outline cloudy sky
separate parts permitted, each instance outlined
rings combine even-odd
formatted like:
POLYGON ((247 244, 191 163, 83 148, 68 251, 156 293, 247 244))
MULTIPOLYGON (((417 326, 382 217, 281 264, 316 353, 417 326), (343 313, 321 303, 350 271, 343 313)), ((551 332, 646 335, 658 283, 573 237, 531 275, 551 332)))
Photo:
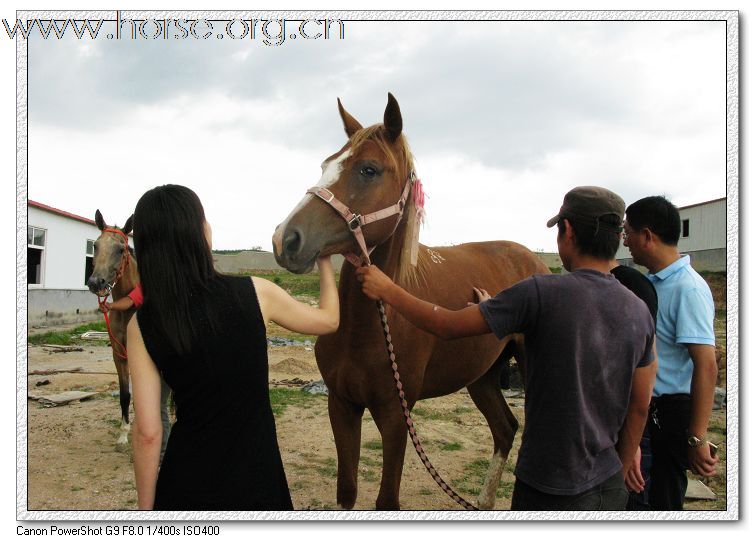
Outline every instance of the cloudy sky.
POLYGON ((345 138, 336 106, 336 96, 363 125, 381 122, 388 90, 398 98, 419 174, 427 192, 428 221, 419 239, 427 245, 445 245, 485 239, 513 239, 533 249, 556 251, 555 232, 544 224, 558 210, 564 193, 576 185, 598 184, 618 192, 628 203, 649 194, 665 194, 679 206, 725 196, 725 105, 726 47, 724 22, 565 22, 561 21, 493 22, 405 22, 347 21, 344 40, 287 40, 276 48, 248 39, 121 40, 31 39, 29 47, 29 198, 91 218, 98 207, 108 222, 124 223, 142 192, 161 183, 181 183, 198 192, 213 228, 215 249, 270 247, 272 231, 319 178, 321 161, 343 145, 345 138))

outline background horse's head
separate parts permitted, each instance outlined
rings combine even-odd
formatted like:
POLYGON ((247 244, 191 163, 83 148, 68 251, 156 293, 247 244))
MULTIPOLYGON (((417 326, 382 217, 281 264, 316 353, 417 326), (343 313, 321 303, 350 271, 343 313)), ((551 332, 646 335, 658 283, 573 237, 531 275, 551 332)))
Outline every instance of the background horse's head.
POLYGON ((95 216, 95 223, 102 233, 94 243, 93 271, 87 282, 87 286, 91 292, 101 297, 106 296, 109 292, 109 288, 120 278, 119 274, 124 272, 129 256, 129 249, 126 239, 132 228, 133 216, 129 217, 122 229, 107 226, 99 210, 97 210, 95 216), (121 231, 123 235, 116 232, 121 231))
MULTIPOLYGON (((412 157, 405 137, 402 133, 402 118, 398 103, 390 92, 383 123, 365 128, 344 109, 339 98, 338 108, 349 141, 339 150, 321 163, 322 173, 318 186, 326 188, 355 214, 365 215, 397 203, 413 169, 412 157)), ((333 208, 314 195, 307 194, 282 224, 278 226, 273 237, 273 249, 277 263, 295 273, 310 272, 318 256, 352 252, 359 253, 359 248, 346 222, 333 208)), ((370 223, 363 228, 367 246, 376 246, 385 242, 395 232, 399 216, 370 223)), ((404 212, 404 219, 410 213, 404 212)))

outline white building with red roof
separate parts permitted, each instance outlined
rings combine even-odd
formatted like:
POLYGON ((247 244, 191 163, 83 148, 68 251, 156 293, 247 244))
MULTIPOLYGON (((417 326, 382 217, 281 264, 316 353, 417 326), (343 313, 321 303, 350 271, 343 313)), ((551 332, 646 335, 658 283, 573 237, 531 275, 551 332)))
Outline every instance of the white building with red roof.
POLYGON ((28 200, 27 252, 28 316, 30 327, 34 327, 91 320, 99 317, 97 298, 87 288, 86 281, 92 269, 93 243, 101 233, 93 220, 32 200, 28 200))

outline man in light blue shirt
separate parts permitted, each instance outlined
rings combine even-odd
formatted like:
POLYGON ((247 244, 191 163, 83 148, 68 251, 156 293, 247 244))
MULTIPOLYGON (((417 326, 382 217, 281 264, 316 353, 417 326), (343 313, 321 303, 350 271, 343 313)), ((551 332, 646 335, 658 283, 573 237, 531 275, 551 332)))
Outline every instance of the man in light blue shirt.
POLYGON ((713 402, 717 372, 713 326, 714 308, 711 292, 706 282, 690 265, 690 256, 680 254, 677 247, 681 229, 681 222, 677 208, 663 197, 655 196, 639 200, 626 209, 624 245, 628 247, 635 263, 645 266, 651 271, 648 276, 659 294, 656 333, 658 367, 649 421, 652 461, 649 479, 650 505, 653 510, 682 510, 687 485, 686 468, 705 477, 716 473, 717 457, 711 455, 710 447, 705 440, 713 402))

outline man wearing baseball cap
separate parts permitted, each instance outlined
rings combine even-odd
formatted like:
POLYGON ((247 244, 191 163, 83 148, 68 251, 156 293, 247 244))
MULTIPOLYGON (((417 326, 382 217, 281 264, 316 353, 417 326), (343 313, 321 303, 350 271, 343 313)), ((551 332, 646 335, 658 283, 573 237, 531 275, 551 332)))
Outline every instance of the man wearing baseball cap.
POLYGON ((624 479, 630 469, 643 430, 655 376, 654 323, 646 305, 609 273, 619 245, 625 204, 619 196, 604 188, 588 186, 575 188, 566 194, 558 214, 547 222, 547 227, 558 226, 558 252, 569 275, 534 275, 491 297, 483 290, 477 290, 481 303, 453 312, 409 295, 374 266, 356 270, 366 296, 385 301, 418 327, 445 339, 493 333, 501 339, 513 333, 524 333, 527 358, 524 432, 515 471, 516 480, 512 500, 512 510, 624 510, 627 498, 624 479))

